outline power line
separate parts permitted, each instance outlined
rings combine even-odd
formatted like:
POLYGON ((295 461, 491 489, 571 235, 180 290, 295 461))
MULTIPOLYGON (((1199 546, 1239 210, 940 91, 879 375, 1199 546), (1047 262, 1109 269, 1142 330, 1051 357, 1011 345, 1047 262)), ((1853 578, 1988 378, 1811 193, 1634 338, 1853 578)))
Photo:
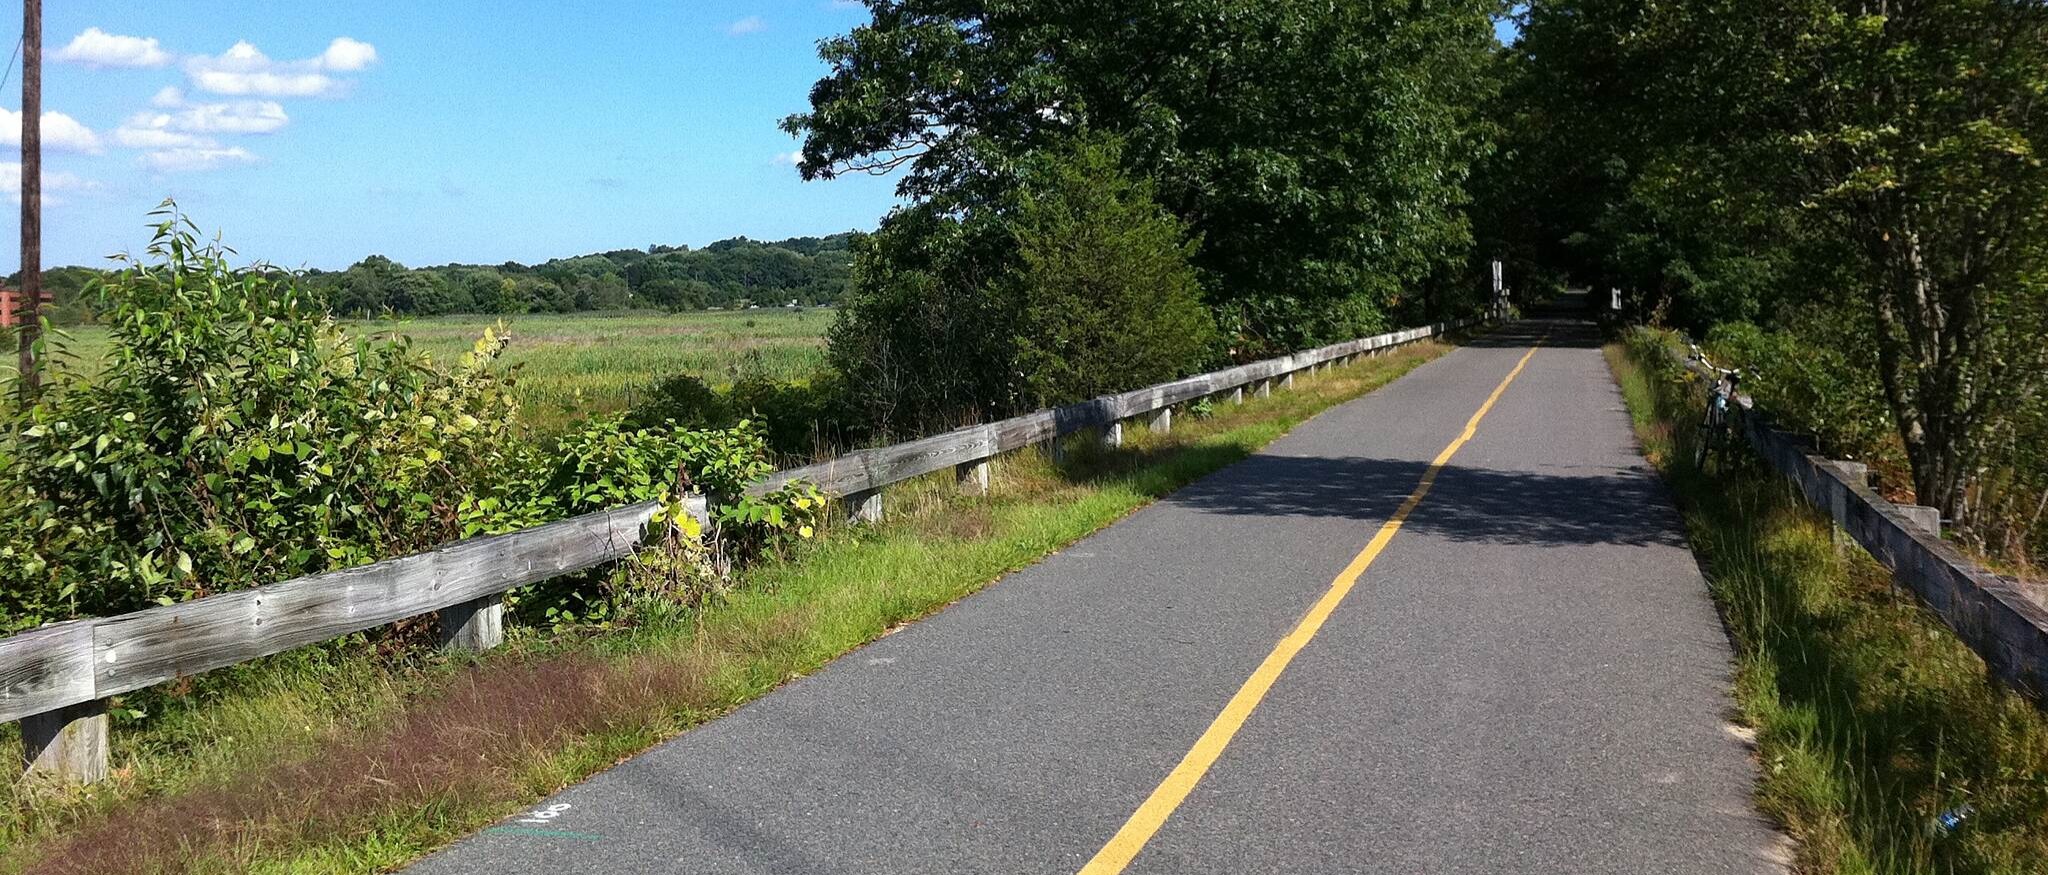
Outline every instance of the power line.
POLYGON ((18 38, 14 51, 11 55, 4 74, 0 74, 0 90, 4 90, 10 78, 24 42, 25 38, 25 33, 22 38, 18 38))

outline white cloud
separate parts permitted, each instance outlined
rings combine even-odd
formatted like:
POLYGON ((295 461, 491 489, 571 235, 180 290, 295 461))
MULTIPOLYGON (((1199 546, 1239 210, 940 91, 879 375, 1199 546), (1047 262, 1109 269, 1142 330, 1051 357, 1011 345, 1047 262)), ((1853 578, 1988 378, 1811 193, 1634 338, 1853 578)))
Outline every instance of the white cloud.
POLYGON ((177 88, 167 87, 158 92, 151 101, 155 106, 176 112, 142 113, 131 116, 122 127, 181 131, 197 133, 266 134, 282 129, 290 120, 282 105, 274 101, 250 100, 213 103, 189 103, 177 88))
POLYGON ((124 147, 144 149, 160 149, 186 147, 208 147, 218 145, 213 140, 195 135, 173 131, 165 127, 155 127, 147 123, 151 119, 168 117, 144 115, 140 117, 145 123, 137 125, 135 119, 114 131, 115 141, 124 147))
POLYGON ((366 68, 377 60, 377 54, 373 45, 343 36, 332 41, 321 57, 322 65, 328 70, 348 72, 358 71, 366 68))
POLYGON ((759 16, 748 16, 732 23, 727 30, 729 35, 737 36, 759 32, 766 28, 766 22, 759 16))
POLYGON ((190 74, 193 84, 202 90, 218 94, 236 96, 246 95, 272 97, 325 97, 338 95, 342 89, 342 83, 328 76, 318 73, 278 73, 263 71, 254 72, 202 69, 191 69, 190 74))
POLYGON ((291 97, 335 97, 345 92, 348 83, 326 73, 359 71, 378 60, 374 45, 345 37, 334 39, 320 56, 298 61, 275 61, 248 42, 240 40, 219 56, 196 56, 186 61, 185 68, 193 85, 203 91, 232 96, 291 97))
MULTIPOLYGON (((68 172, 50 172, 46 170, 42 178, 43 201, 47 206, 64 203, 62 197, 52 197, 51 192, 71 192, 90 193, 100 191, 104 186, 97 181, 86 179, 68 172)), ((4 188, 13 202, 19 203, 21 196, 22 165, 18 162, 0 162, 0 188, 4 188)))
POLYGON ((803 154, 801 150, 796 150, 786 153, 777 153, 773 159, 773 163, 780 165, 784 165, 793 166, 799 164, 803 158, 803 154))
POLYGON ((242 147, 214 147, 194 146, 158 150, 146 153, 141 158, 141 163, 151 169, 163 172, 180 172, 208 170, 230 165, 252 163, 257 160, 255 156, 242 147))
MULTIPOLYGON (((71 117, 61 112, 45 111, 41 118, 41 141, 45 149, 96 154, 103 150, 97 134, 71 117)), ((0 108, 0 145, 21 145, 23 115, 19 111, 0 108)))
POLYGON ((122 146, 145 150, 139 160, 144 166, 163 172, 197 171, 256 161, 256 156, 240 146, 225 146, 205 134, 236 134, 271 133, 285 126, 290 121, 281 105, 272 101, 244 101, 192 104, 184 102, 182 94, 171 94, 168 88, 154 102, 168 105, 165 112, 143 112, 132 116, 113 132, 115 140, 122 146))
POLYGON ((172 104, 169 112, 143 112, 132 116, 114 131, 114 138, 121 146, 153 150, 176 149, 218 149, 219 143, 200 134, 269 134, 282 128, 290 121, 282 106, 274 101, 237 101, 232 103, 172 104))
POLYGON ((238 101, 229 103, 198 104, 189 106, 173 115, 170 126, 180 130, 204 133, 272 133, 284 127, 290 121, 282 106, 275 101, 238 101))
POLYGON ((90 27, 53 55, 56 60, 72 62, 94 67, 159 67, 167 65, 173 60, 173 56, 161 48, 157 39, 111 34, 105 32, 96 27, 90 27))

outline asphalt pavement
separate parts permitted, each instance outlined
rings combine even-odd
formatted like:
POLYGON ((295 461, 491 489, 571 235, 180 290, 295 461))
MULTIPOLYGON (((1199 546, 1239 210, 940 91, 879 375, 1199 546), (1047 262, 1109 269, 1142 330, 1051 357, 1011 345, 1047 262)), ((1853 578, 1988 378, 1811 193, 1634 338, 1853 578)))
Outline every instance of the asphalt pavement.
POLYGON ((413 873, 1075 873, 1238 873, 1781 873, 1784 842, 1752 809, 1752 754, 1728 722, 1731 652, 1666 490, 1635 449, 1626 409, 1584 324, 1541 320, 1512 324, 1306 423, 1249 459, 1216 473, 929 618, 842 657, 827 668, 556 795, 527 816, 506 820, 418 863, 413 873), (1389 537, 1387 524, 1490 397, 1492 405, 1389 537), (1185 793, 1154 792, 1184 776, 1210 751, 1185 793), (1276 645, 1306 640, 1273 676, 1276 645), (1103 849, 1138 832, 1126 863, 1103 849), (1356 582, 1330 607, 1349 567, 1356 582))

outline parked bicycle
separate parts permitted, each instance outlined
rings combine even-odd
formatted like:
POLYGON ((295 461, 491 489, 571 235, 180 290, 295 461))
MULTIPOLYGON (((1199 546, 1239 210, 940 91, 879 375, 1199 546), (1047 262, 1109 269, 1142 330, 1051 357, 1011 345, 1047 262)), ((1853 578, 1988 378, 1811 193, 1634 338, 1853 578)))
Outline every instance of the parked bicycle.
POLYGON ((1718 452, 1724 465, 1736 438, 1730 407, 1735 403, 1736 391, 1741 379, 1741 370, 1721 368, 1709 361, 1697 345, 1691 345, 1692 358, 1718 375, 1710 391, 1695 450, 1695 465, 1698 470, 1706 470, 1709 459, 1718 452))

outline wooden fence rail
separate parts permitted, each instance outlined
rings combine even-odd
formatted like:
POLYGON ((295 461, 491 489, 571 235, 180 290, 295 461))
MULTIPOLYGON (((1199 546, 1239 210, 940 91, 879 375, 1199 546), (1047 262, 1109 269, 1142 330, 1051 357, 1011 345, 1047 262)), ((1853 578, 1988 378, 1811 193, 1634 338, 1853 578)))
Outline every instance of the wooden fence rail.
MULTIPOLYGON (((487 649, 500 641, 504 592, 629 557, 640 545, 658 503, 649 501, 597 512, 512 533, 460 540, 427 552, 111 617, 72 620, 0 639, 0 722, 22 721, 24 767, 83 781, 102 779, 107 768, 107 697, 427 614, 438 613, 444 645, 466 649, 487 649)), ((1092 429, 1117 442, 1123 421, 1144 416, 1157 427, 1170 427, 1172 406, 1225 392, 1238 401, 1247 386, 1263 393, 1296 373, 1447 333, 1485 320, 1467 319, 1355 340, 857 453, 776 473, 748 489, 756 495, 802 479, 844 499, 859 520, 881 516, 880 492, 890 484, 950 468, 959 471, 963 488, 987 491, 989 460, 1003 453, 1092 429)), ((709 514, 702 496, 690 496, 686 505, 700 520, 709 514)))
MULTIPOLYGON (((1931 508, 1893 504, 1868 486, 1866 465, 1826 459, 1813 452, 1809 440, 1776 429, 1748 396, 1739 396, 1745 438, 1768 464, 1794 484, 1809 504, 1832 518, 1838 533, 1854 540, 1891 573, 1896 583, 1912 592, 1985 661, 1991 675, 2040 706, 2048 708, 2048 610, 2028 597, 2017 582, 1979 567, 1940 536, 1940 514, 1931 508)), ((1685 367, 1709 381, 1718 377, 1695 361, 1685 367)))

